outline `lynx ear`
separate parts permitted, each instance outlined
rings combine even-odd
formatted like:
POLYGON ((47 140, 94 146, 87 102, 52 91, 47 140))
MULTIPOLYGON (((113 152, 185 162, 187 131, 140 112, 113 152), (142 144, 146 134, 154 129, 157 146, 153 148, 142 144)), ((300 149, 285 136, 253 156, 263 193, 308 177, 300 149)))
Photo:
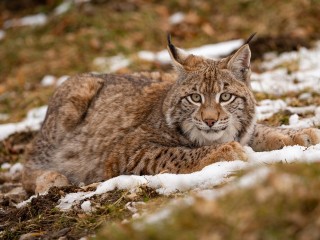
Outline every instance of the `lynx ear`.
POLYGON ((236 77, 237 79, 245 81, 249 81, 250 73, 250 64, 251 52, 248 44, 245 44, 234 54, 228 62, 227 67, 236 77))
POLYGON ((197 70, 202 63, 202 58, 194 55, 193 54, 189 54, 183 50, 174 46, 171 42, 171 36, 168 32, 167 39, 168 43, 167 48, 171 58, 173 62, 174 67, 179 71, 192 71, 197 70))
POLYGON ((174 65, 176 68, 180 68, 183 69, 183 65, 185 61, 188 57, 188 53, 187 53, 183 50, 176 47, 171 43, 171 36, 169 32, 167 35, 167 48, 174 65))

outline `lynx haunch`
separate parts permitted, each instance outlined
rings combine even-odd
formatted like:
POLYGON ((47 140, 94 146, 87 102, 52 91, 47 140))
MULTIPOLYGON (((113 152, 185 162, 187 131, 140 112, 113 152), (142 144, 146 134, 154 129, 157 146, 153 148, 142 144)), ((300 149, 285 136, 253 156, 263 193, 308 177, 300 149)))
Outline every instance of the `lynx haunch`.
POLYGON ((250 62, 251 52, 248 44, 243 45, 236 53, 220 60, 215 60, 189 54, 173 45, 168 37, 168 49, 177 75, 153 73, 144 73, 128 75, 100 74, 83 74, 70 78, 56 90, 49 104, 47 114, 41 130, 36 138, 28 155, 23 176, 23 184, 28 191, 45 192, 49 187, 83 183, 87 184, 108 179, 123 174, 134 174, 141 175, 163 173, 189 173, 200 170, 204 167, 218 161, 247 160, 243 146, 248 145, 257 151, 280 149, 284 146, 297 144, 307 146, 320 142, 320 130, 314 128, 302 129, 282 129, 255 124, 255 100, 250 88, 250 62))

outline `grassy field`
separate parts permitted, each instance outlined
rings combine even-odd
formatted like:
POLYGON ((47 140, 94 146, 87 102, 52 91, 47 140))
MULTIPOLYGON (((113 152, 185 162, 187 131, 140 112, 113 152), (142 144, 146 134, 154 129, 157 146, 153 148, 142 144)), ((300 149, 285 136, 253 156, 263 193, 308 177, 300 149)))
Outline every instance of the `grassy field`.
MULTIPOLYGON (((252 32, 258 32, 256 41, 252 43, 254 71, 261 71, 259 67, 263 53, 271 51, 281 52, 296 49, 300 46, 312 46, 314 40, 319 39, 320 5, 319 0, 299 0, 287 1, 265 0, 197 1, 175 0, 164 1, 132 0, 119 1, 107 0, 94 0, 86 3, 74 4, 68 12, 57 16, 53 15, 54 9, 63 1, 59 0, 38 1, 34 0, 16 1, 5 0, 0 3, 0 27, 7 20, 44 12, 48 17, 47 25, 32 27, 18 27, 5 29, 6 35, 0 42, 0 113, 8 114, 8 118, 0 120, 0 123, 15 122, 24 118, 27 111, 35 107, 45 105, 54 90, 55 86, 44 87, 40 83, 43 77, 49 74, 57 77, 91 71, 99 71, 93 60, 98 57, 108 57, 122 54, 133 62, 127 67, 120 69, 118 73, 128 73, 136 71, 169 71, 168 66, 143 61, 137 58, 137 52, 141 50, 159 51, 166 47, 166 32, 172 32, 174 44, 184 49, 232 39, 247 38, 252 32), (176 12, 186 13, 184 21, 175 25, 169 24, 169 17, 176 12)), ((160 196, 152 190, 143 188, 136 194, 124 191, 114 191, 91 200, 96 204, 96 211, 85 215, 79 206, 69 212, 61 212, 55 207, 60 197, 83 189, 74 187, 58 189, 54 188, 46 195, 33 200, 32 204, 20 209, 13 208, 8 199, 0 200, 0 230, 2 239, 18 239, 20 235, 30 233, 30 237, 53 239, 65 236, 69 239, 79 239, 80 237, 97 234, 98 239, 320 239, 319 202, 319 164, 291 164, 271 167, 271 174, 261 183, 254 187, 233 192, 217 200, 209 200, 197 199, 195 204, 176 206, 169 219, 155 224, 147 224, 142 228, 136 227, 145 220, 135 220, 126 224, 120 224, 125 220, 131 220, 132 213, 126 206, 127 202, 140 201, 147 203, 139 207, 138 213, 153 213, 167 206, 172 199, 180 199, 189 193, 178 194, 168 197, 160 196)), ((5 162, 14 163, 23 161, 25 151, 33 138, 35 133, 27 133, 14 135, 0 143, 0 164, 5 162)), ((288 113, 282 112, 264 122, 277 126, 288 122, 288 113)), ((320 95, 314 94, 312 99, 305 100, 296 99, 292 106, 303 106, 320 103, 320 95)), ((256 99, 277 98, 266 94, 256 93, 256 99)), ((0 184, 5 185, 6 179, 0 177, 0 184)), ((13 182, 18 185, 20 180, 18 176, 13 182)), ((290 70, 293 66, 286 66, 290 70)))

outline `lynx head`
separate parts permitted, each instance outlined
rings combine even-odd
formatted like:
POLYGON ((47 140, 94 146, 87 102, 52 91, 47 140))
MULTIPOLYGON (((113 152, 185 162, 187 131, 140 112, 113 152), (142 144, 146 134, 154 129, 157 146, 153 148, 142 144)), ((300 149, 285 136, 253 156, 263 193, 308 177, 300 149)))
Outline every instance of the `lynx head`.
POLYGON ((217 143, 223 143, 233 141, 238 141, 243 144, 246 144, 252 131, 255 120, 255 100, 250 88, 250 62, 251 52, 248 44, 243 45, 236 53, 220 60, 215 60, 187 53, 181 49, 176 47, 171 43, 170 36, 168 36, 168 50, 178 75, 177 80, 166 97, 164 104, 164 111, 167 123, 170 127, 178 129, 182 133, 197 146, 210 145, 217 143))

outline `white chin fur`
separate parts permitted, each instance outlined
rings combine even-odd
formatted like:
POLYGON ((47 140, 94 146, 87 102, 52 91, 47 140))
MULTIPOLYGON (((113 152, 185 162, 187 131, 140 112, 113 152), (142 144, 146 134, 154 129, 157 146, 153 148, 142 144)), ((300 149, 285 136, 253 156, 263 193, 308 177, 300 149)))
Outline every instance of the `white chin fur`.
POLYGON ((190 140, 200 146, 224 143, 234 141, 237 133, 237 129, 234 127, 229 125, 227 129, 217 132, 208 132, 200 130, 191 123, 184 123, 183 125, 183 129, 184 131, 188 136, 190 140))

